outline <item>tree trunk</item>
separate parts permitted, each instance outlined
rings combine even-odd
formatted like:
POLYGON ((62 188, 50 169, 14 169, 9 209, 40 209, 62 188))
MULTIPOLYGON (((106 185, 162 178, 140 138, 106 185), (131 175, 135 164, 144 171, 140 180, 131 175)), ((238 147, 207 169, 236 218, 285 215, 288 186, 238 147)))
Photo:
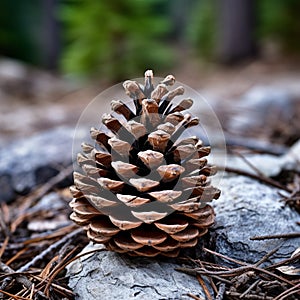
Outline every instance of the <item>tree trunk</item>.
POLYGON ((217 56, 219 60, 224 63, 234 63, 252 57, 256 54, 256 49, 254 32, 255 26, 255 0, 222 0, 218 2, 218 21, 217 28, 218 26, 217 49, 217 56))
POLYGON ((43 4, 42 9, 43 18, 42 23, 42 29, 40 33, 42 42, 41 48, 43 52, 42 57, 42 65, 46 68, 50 70, 56 70, 58 62, 60 52, 60 48, 59 23, 56 14, 58 7, 58 0, 46 0, 41 4, 43 4))

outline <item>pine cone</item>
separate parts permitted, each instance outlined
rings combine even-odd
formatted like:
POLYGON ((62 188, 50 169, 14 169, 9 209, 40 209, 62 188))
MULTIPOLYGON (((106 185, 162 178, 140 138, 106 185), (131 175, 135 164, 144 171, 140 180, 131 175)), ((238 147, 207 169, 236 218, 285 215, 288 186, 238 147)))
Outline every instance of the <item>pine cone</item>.
POLYGON ((199 237, 205 234, 214 221, 214 210, 206 203, 219 197, 220 191, 211 185, 208 177, 216 173, 216 168, 208 165, 206 157, 210 152, 210 147, 204 146, 197 137, 181 138, 182 133, 188 128, 199 124, 199 120, 184 112, 193 105, 192 99, 185 99, 175 106, 171 102, 173 98, 184 93, 183 86, 168 92, 167 87, 173 85, 175 81, 174 76, 170 75, 154 88, 152 71, 145 71, 145 86, 133 81, 125 81, 123 85, 127 95, 132 99, 134 110, 121 101, 112 101, 111 105, 114 113, 103 115, 102 121, 105 126, 103 130, 91 128, 91 136, 95 141, 95 146, 86 143, 82 144, 83 154, 79 152, 77 160, 83 172, 74 172, 75 186, 70 187, 74 198, 70 204, 73 212, 70 216, 72 220, 86 229, 87 235, 92 242, 104 244, 107 249, 136 256, 155 256, 159 254, 176 258, 181 248, 194 247, 197 243, 199 237))

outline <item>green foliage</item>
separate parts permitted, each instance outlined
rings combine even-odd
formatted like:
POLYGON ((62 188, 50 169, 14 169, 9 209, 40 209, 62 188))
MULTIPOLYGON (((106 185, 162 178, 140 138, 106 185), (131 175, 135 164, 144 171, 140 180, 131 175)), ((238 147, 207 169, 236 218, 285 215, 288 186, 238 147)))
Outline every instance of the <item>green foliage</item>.
POLYGON ((10 56, 33 64, 37 64, 41 63, 41 56, 39 52, 39 43, 37 31, 38 26, 36 25, 41 23, 40 12, 41 4, 40 0, 15 1, 7 0, 2 0, 0 4, 1 5, 0 12, 0 55, 10 56))
POLYGON ((202 0, 194 4, 196 4, 191 14, 191 18, 187 28, 187 34, 193 48, 197 56, 211 59, 214 55, 216 34, 216 12, 215 1, 207 0, 202 0))
POLYGON ((99 1, 91 0, 82 1, 78 0, 76 1, 64 1, 60 15, 65 27, 65 36, 66 44, 62 59, 62 67, 65 72, 81 76, 92 75, 105 76, 106 79, 117 80, 133 76, 142 72, 147 68, 153 68, 159 72, 169 67, 172 63, 172 50, 162 42, 167 35, 170 29, 169 20, 159 15, 160 4, 167 1, 147 0, 103 0, 99 1))
POLYGON ((300 20, 299 16, 300 6, 300 0, 261 0, 257 1, 258 5, 259 21, 259 35, 263 37, 270 37, 278 41, 282 45, 284 49, 289 51, 296 52, 300 50, 300 20))

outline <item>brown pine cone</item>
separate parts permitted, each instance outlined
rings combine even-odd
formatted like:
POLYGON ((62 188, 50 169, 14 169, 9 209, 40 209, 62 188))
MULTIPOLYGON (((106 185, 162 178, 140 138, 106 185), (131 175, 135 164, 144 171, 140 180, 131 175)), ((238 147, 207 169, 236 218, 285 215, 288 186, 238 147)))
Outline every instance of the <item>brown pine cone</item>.
POLYGON ((159 254, 171 257, 177 256, 181 248, 194 247, 197 243, 199 237, 205 234, 214 221, 214 210, 206 203, 219 197, 220 191, 211 185, 208 177, 216 173, 215 167, 208 165, 206 157, 210 152, 210 147, 203 145, 197 137, 181 138, 182 134, 186 129, 199 124, 199 120, 184 112, 193 105, 192 99, 184 99, 176 105, 172 105, 173 98, 184 93, 183 86, 168 92, 168 86, 174 85, 175 79, 171 74, 154 88, 152 81, 153 74, 151 70, 145 72, 145 86, 133 81, 125 81, 123 85, 128 96, 132 98, 134 110, 121 101, 112 101, 111 105, 115 116, 108 114, 103 115, 102 120, 106 130, 91 129, 91 136, 96 145, 82 144, 83 153, 78 154, 77 161, 83 172, 74 172, 75 186, 70 187, 74 198, 70 204, 73 211, 70 217, 75 222, 86 229, 88 238, 96 243, 102 243, 110 250, 137 256, 155 256, 159 254))

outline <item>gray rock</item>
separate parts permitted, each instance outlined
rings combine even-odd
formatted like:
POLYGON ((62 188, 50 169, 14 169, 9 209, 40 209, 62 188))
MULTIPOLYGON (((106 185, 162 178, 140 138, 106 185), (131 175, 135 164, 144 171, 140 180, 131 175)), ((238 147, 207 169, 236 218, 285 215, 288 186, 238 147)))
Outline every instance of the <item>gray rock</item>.
POLYGON ((251 263, 257 262, 262 256, 272 250, 277 246, 281 245, 280 249, 272 256, 271 261, 275 262, 279 259, 288 258, 292 253, 300 244, 300 238, 283 240, 281 239, 274 239, 259 241, 252 241, 249 237, 276 234, 295 232, 299 232, 299 226, 295 223, 300 220, 299 214, 283 204, 280 200, 279 190, 275 188, 264 185, 254 180, 242 176, 224 177, 220 187, 222 191, 221 198, 213 202, 216 213, 216 223, 214 227, 216 242, 216 251, 233 258, 243 261, 251 263))
POLYGON ((41 133, 31 137, 22 139, 4 147, 0 151, 0 186, 1 194, 0 201, 11 201, 19 194, 23 194, 27 193, 34 187, 45 182, 59 172, 59 167, 69 165, 72 161, 72 146, 74 129, 67 127, 58 127, 58 128, 41 133))
POLYGON ((61 197, 58 193, 54 192, 50 192, 40 199, 40 200, 31 210, 31 212, 34 211, 38 212, 39 211, 45 210, 46 211, 48 210, 59 211, 66 207, 67 204, 63 201, 62 201, 61 197))
POLYGON ((285 90, 274 87, 257 86, 252 89, 239 100, 232 109, 235 114, 229 121, 228 127, 231 132, 245 133, 249 135, 253 129, 261 131, 264 125, 272 118, 276 118, 276 121, 288 122, 291 115, 292 115, 297 100, 293 95, 285 90))
POLYGON ((284 170, 288 170, 293 171, 300 172, 300 140, 298 140, 290 149, 281 159, 281 168, 284 170))
POLYGON ((228 154, 225 159, 218 159, 216 162, 217 165, 221 167, 230 166, 238 170, 245 171, 252 174, 257 174, 256 170, 252 167, 254 167, 258 169, 263 175, 270 177, 275 177, 280 174, 281 171, 289 171, 300 172, 300 139, 284 154, 280 156, 277 156, 265 154, 243 154, 243 158, 236 155, 232 155, 228 154), (245 157, 246 161, 243 159, 245 157))
POLYGON ((252 167, 258 168, 258 170, 266 176, 272 177, 278 175, 281 170, 282 166, 282 160, 276 156, 264 154, 244 154, 243 156, 253 167, 246 163, 247 162, 237 155, 227 155, 226 160, 226 165, 231 166, 238 170, 245 171, 252 174, 257 174, 256 170, 252 167))
MULTIPOLYGON (((69 285, 76 294, 76 299, 103 299, 107 300, 114 299, 136 299, 140 300, 177 299, 191 299, 187 294, 190 293, 201 298, 205 296, 196 278, 174 270, 178 266, 174 263, 157 259, 151 259, 131 257, 126 256, 104 250, 88 257, 83 257, 75 262, 69 267, 68 274, 70 277, 69 285)), ((90 245, 83 250, 85 252, 102 247, 90 245)))
POLYGON ((5 201, 7 201, 13 198, 15 194, 14 190, 12 186, 12 183, 11 176, 5 174, 1 176, 0 177, 0 184, 1 194, 0 200, 5 201))

